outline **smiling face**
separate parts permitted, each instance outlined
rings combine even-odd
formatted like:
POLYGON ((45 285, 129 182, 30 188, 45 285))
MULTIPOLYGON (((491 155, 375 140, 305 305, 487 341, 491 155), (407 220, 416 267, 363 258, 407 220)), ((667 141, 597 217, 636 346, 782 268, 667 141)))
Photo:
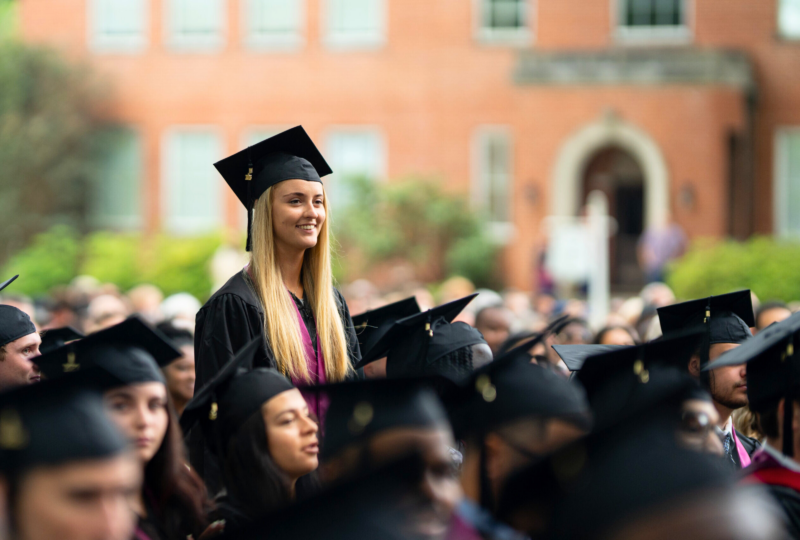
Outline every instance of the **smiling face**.
POLYGON ((129 385, 109 390, 105 395, 105 400, 111 418, 132 444, 138 456, 143 464, 148 463, 159 449, 164 439, 169 422, 167 392, 165 385, 159 382, 148 382, 129 385))
POLYGON ((293 480, 297 479, 317 469, 318 465, 319 442, 317 437, 318 425, 310 416, 308 406, 299 390, 291 389, 277 395, 262 405, 262 414, 266 427, 269 453, 276 465, 293 480))
POLYGON ((2 348, 6 353, 0 352, 0 390, 33 383, 40 381, 40 372, 38 367, 35 363, 35 358, 41 355, 39 349, 41 338, 38 333, 32 333, 9 343, 2 348))
POLYGON ((276 247, 280 251, 303 251, 316 246, 326 215, 323 187, 322 183, 302 180, 288 180, 277 184, 272 189, 272 222, 276 247))

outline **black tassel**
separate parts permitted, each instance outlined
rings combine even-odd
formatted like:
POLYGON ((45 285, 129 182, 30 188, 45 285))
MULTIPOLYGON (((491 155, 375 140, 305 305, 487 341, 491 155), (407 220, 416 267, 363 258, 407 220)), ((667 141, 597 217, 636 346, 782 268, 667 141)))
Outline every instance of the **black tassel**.
POLYGON ((794 456, 794 440, 792 424, 793 426, 793 402, 791 397, 788 394, 785 399, 784 406, 783 438, 783 454, 790 458, 794 456))
POLYGON ((252 251, 252 232, 253 210, 254 202, 252 195, 252 188, 251 188, 253 176, 253 168, 251 147, 248 147, 248 172, 245 177, 247 188, 247 230, 246 251, 248 252, 252 251))
POLYGON ((247 210, 247 230, 246 251, 248 252, 252 251, 252 230, 253 212, 252 207, 247 210))

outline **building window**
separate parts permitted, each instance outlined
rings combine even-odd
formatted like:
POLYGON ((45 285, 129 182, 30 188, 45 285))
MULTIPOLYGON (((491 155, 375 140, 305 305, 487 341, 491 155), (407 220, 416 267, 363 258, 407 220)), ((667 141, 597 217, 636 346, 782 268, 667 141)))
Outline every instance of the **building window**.
POLYGON ((778 27, 780 36, 789 39, 800 39, 800 0, 778 0, 778 27))
POLYGON ((103 139, 108 145, 109 150, 104 157, 100 174, 92 191, 90 218, 92 225, 96 227, 118 229, 132 229, 141 227, 141 196, 143 169, 143 157, 141 137, 138 132, 130 129, 115 129, 106 134, 103 139))
POLYGON ((167 24, 170 48, 180 51, 211 51, 220 49, 224 42, 223 32, 225 21, 225 0, 167 0, 167 24))
POLYGON ((131 53, 138 52, 144 49, 147 43, 147 30, 148 8, 147 0, 90 0, 88 15, 89 38, 91 48, 97 52, 115 52, 131 53))
POLYGON ((273 49, 282 50, 299 48, 303 43, 303 24, 305 12, 305 2, 301 0, 245 0, 245 5, 243 25, 246 31, 246 43, 250 48, 269 50, 273 49))
POLYGON ((479 0, 479 22, 478 37, 480 41, 491 42, 526 44, 530 41, 530 26, 529 21, 530 3, 535 0, 479 0))
POLYGON ((776 143, 776 164, 774 193, 775 217, 776 221, 775 225, 776 233, 785 237, 800 237, 800 128, 779 130, 776 143))
POLYGON ((618 2, 618 14, 617 37, 623 40, 628 39, 634 41, 670 41, 685 42, 689 35, 687 20, 687 9, 689 0, 612 0, 618 2))
POLYGON ((168 133, 164 147, 164 167, 162 185, 162 207, 164 211, 166 228, 171 232, 183 234, 197 233, 210 230, 222 224, 223 202, 222 189, 223 181, 212 165, 221 157, 221 137, 211 129, 194 128, 181 128, 168 133))
POLYGON ((381 132, 374 128, 343 128, 329 131, 326 141, 326 159, 335 173, 323 179, 327 196, 334 207, 347 207, 347 201, 352 200, 353 186, 359 181, 377 181, 385 179, 386 163, 385 143, 381 132))
POLYGON ((474 141, 472 198, 476 207, 490 224, 494 236, 500 238, 507 237, 510 231, 511 215, 512 165, 512 144, 510 132, 506 127, 486 127, 478 130, 474 141))
POLYGON ((385 0, 325 0, 325 7, 324 12, 325 44, 333 48, 373 48, 384 45, 386 29, 385 0))

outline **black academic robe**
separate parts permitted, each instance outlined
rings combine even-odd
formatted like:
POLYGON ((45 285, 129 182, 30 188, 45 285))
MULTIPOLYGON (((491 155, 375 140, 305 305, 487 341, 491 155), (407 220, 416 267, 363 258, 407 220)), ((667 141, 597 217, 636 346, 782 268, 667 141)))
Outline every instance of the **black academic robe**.
MULTIPOLYGON (((259 299, 246 281, 243 270, 232 277, 209 299, 196 316, 195 339, 195 363, 196 377, 195 388, 201 388, 215 376, 222 367, 241 349, 255 338, 263 335, 264 312, 259 299)), ((205 481, 210 493, 215 494, 222 488, 217 464, 203 444, 203 436, 196 427, 187 435, 190 463, 205 481)), ((346 302, 340 292, 334 288, 335 295, 346 336, 350 362, 354 368, 361 360, 360 347, 346 302)), ((254 367, 276 367, 268 360, 272 355, 267 352, 268 343, 264 340, 254 359, 254 367)), ((353 377, 359 377, 361 373, 356 373, 353 377)))

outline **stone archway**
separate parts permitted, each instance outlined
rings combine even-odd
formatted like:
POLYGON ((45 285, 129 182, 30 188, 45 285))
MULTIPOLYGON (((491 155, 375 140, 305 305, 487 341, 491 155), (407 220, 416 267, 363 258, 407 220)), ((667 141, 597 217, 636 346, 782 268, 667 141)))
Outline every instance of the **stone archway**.
POLYGON ((644 222, 646 227, 662 224, 666 222, 670 206, 669 195, 669 175, 664 157, 655 141, 644 131, 620 118, 614 111, 608 111, 599 120, 586 126, 569 137, 561 147, 552 174, 552 183, 551 214, 557 216, 573 216, 577 214, 582 203, 583 176, 585 168, 596 153, 606 147, 617 147, 630 153, 641 165, 643 171, 644 191, 644 222))

